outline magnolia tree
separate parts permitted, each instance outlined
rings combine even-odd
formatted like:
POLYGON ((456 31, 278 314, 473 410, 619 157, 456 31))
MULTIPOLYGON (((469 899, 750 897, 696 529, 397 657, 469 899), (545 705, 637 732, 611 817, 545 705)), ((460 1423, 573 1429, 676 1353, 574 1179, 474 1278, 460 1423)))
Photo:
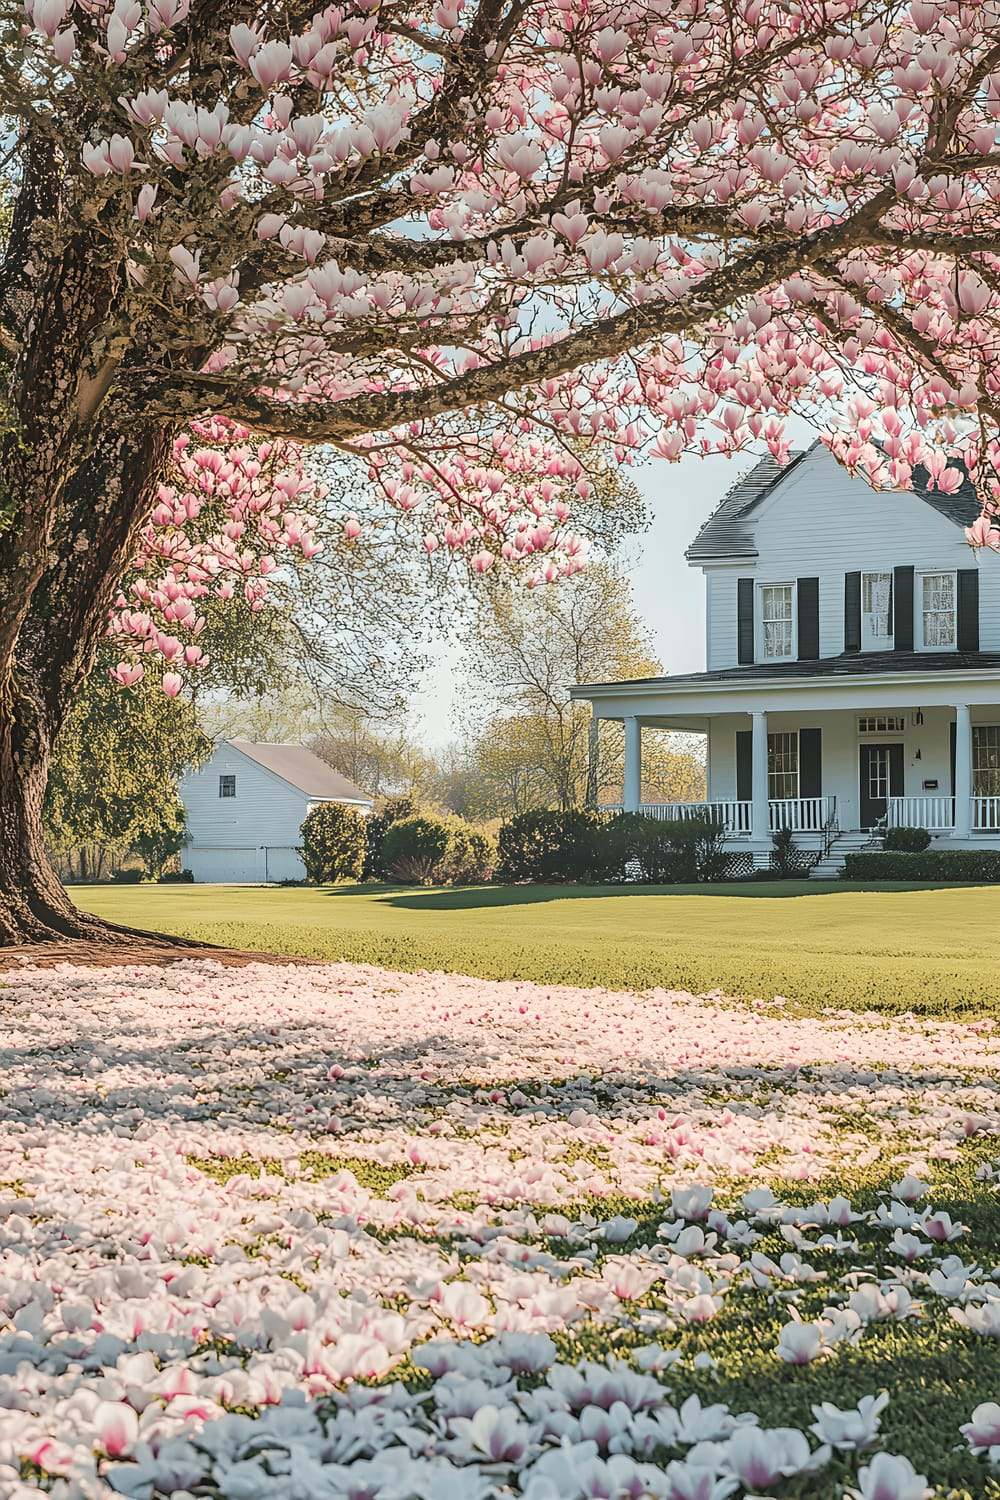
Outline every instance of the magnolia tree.
POLYGON ((944 491, 957 487, 962 456, 979 488, 985 512, 971 539, 991 545, 998 444, 1000 4, 800 0, 344 0, 323 10, 205 0, 0 0, 0 107, 18 149, 0 292, 4 384, 0 434, 0 938, 92 934, 52 877, 41 846, 40 811, 50 745, 109 622, 123 642, 119 681, 156 669, 169 693, 201 660, 199 597, 239 589, 259 603, 269 569, 313 544, 304 445, 329 444, 352 456, 392 506, 421 513, 425 548, 462 554, 474 571, 512 565, 534 584, 579 566, 572 505, 590 482, 580 452, 604 441, 620 463, 650 446, 664 458, 762 443, 782 458, 786 414, 803 411, 825 427, 835 453, 879 484, 905 486, 919 464, 944 491), (118 588, 138 550, 140 582, 118 588))

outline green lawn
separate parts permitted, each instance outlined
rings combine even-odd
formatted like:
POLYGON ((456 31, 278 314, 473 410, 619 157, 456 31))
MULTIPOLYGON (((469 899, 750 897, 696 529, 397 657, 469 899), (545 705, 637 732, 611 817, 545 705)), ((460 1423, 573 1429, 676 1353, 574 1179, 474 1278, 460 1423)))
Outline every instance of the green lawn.
POLYGON ((779 994, 812 1011, 829 1005, 943 1016, 993 1013, 1000 993, 1000 887, 890 885, 862 888, 793 882, 782 884, 655 888, 497 887, 436 891, 380 886, 281 888, 181 886, 77 887, 72 893, 80 906, 113 920, 227 946, 376 964, 404 970, 440 969, 488 978, 631 988, 673 987, 770 999, 779 994))

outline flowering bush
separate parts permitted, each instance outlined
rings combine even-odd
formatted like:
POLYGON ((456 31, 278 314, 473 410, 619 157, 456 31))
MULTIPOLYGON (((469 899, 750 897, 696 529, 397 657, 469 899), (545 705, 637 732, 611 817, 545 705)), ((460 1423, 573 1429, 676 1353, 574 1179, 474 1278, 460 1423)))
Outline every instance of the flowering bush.
POLYGON ((985 1497, 1000 1448, 1000 1317, 996 1240, 997 1036, 993 1022, 933 1024, 832 1012, 821 1020, 786 1017, 780 1004, 740 1008, 661 989, 643 996, 347 967, 226 969, 190 960, 167 969, 19 971, 5 975, 0 1126, 0 1494, 26 1500, 49 1488, 61 1500, 189 1494, 241 1499, 378 1495, 399 1500, 684 1500, 755 1496, 924 1500, 931 1484, 985 1497))
POLYGON ((362 874, 366 850, 366 818, 354 807, 334 802, 316 804, 308 813, 301 827, 303 861, 310 879, 323 884, 347 880, 359 880, 362 874))

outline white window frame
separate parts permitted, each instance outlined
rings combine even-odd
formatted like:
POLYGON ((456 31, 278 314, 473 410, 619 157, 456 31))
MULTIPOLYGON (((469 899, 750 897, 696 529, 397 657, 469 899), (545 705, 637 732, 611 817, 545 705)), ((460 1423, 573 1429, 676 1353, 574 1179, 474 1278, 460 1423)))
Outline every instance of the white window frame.
POLYGON ((917 619, 916 642, 918 650, 932 652, 957 650, 957 574, 955 569, 924 569, 916 575, 915 604, 917 619), (950 577, 952 586, 952 641, 950 645, 934 643, 928 644, 926 640, 924 596, 925 579, 950 577))
POLYGON ((893 578, 892 569, 879 569, 861 573, 861 652, 888 650, 893 649, 894 629, 893 611, 894 605, 892 590, 893 578), (866 581, 874 578, 889 578, 889 587, 888 632, 883 635, 874 635, 868 623, 874 616, 865 610, 865 601, 866 581))
POLYGON ((971 726, 972 748, 972 793, 974 797, 1000 796, 1000 724, 975 724, 971 726), (997 765, 983 765, 982 760, 997 759, 997 765))
POLYGON ((863 739, 886 736, 891 736, 897 739, 906 732, 906 716, 873 711, 859 713, 857 721, 858 736, 863 739), (876 728, 864 727, 866 721, 874 721, 876 728), (883 727, 877 727, 881 720, 883 727))
POLYGON ((800 796, 801 773, 800 737, 798 730, 768 732, 768 801, 781 801, 798 800, 800 796), (779 778, 789 781, 790 786, 777 785, 779 778), (783 796, 776 795, 780 791, 785 792, 783 796))
POLYGON ((792 661, 797 659, 798 652, 797 629, 797 589, 795 580, 778 580, 757 583, 756 606, 757 635, 755 657, 758 662, 792 661), (765 651, 765 626, 763 600, 764 592, 768 589, 788 589, 790 596, 790 651, 780 656, 770 655, 765 651))

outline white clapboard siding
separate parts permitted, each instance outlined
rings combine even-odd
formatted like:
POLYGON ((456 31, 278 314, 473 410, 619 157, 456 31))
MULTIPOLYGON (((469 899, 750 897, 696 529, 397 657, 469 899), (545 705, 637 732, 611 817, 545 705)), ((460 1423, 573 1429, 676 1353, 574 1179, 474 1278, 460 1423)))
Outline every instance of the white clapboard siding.
MULTIPOLYGON (((874 493, 863 480, 853 479, 823 447, 809 453, 760 505, 753 522, 758 558, 706 566, 708 607, 708 669, 737 666, 737 578, 753 576, 756 582, 791 582, 800 577, 820 578, 820 655, 837 656, 844 650, 844 574, 854 571, 890 571, 897 566, 913 566, 917 570, 955 570, 976 566, 975 557, 965 541, 963 530, 911 491, 874 493)), ((1000 651, 1000 558, 989 553, 980 563, 980 650, 1000 651)))
POLYGON ((285 847, 296 846, 300 841, 299 830, 313 799, 225 743, 200 768, 184 777, 180 787, 180 797, 187 811, 187 824, 193 848, 285 847), (222 775, 236 775, 236 795, 233 799, 219 796, 219 780, 222 775))

